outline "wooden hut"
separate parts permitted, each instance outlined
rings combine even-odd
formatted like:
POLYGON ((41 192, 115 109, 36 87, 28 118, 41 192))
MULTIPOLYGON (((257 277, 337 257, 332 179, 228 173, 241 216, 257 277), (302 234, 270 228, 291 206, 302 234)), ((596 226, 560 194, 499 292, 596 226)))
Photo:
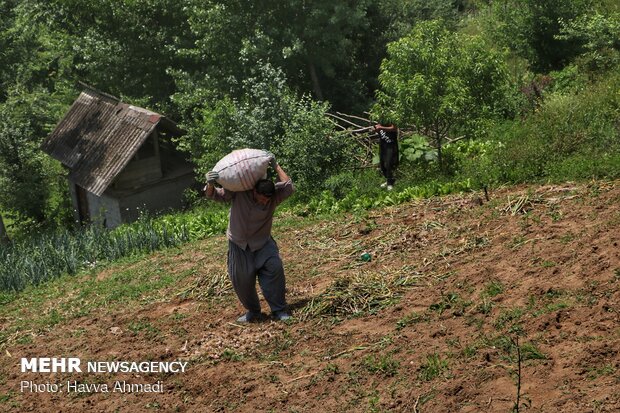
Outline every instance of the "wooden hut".
POLYGON ((124 103, 117 98, 89 88, 82 92, 66 114, 42 145, 42 149, 65 166, 76 217, 81 223, 98 222, 110 228, 135 220, 145 211, 156 213, 164 210, 178 208, 183 205, 183 192, 195 184, 192 164, 176 150, 171 139, 183 133, 172 121, 157 113, 124 103))

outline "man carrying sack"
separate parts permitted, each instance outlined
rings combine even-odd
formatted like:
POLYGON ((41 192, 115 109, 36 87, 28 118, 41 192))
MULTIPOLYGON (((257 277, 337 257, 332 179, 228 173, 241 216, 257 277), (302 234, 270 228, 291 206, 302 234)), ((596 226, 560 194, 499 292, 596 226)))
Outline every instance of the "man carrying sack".
POLYGON ((219 173, 215 171, 207 173, 206 197, 218 202, 231 202, 230 216, 227 233, 229 247, 228 254, 228 273, 239 300, 247 310, 246 314, 238 318, 237 322, 243 323, 261 320, 262 316, 260 304, 256 289, 256 278, 269 305, 274 319, 283 321, 291 318, 287 311, 285 296, 285 275, 277 244, 270 235, 275 208, 295 191, 292 181, 271 155, 271 165, 278 175, 278 182, 274 184, 271 180, 263 179, 258 180, 253 189, 240 192, 233 192, 223 188, 216 188, 215 184, 219 178, 219 173))

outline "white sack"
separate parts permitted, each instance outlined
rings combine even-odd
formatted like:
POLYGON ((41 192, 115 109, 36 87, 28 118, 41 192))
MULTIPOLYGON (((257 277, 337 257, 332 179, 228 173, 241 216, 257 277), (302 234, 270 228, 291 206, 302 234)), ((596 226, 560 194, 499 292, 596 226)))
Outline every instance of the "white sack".
POLYGON ((244 149, 236 150, 225 156, 213 166, 213 171, 218 172, 219 178, 217 181, 222 187, 230 191, 245 191, 253 188, 258 180, 265 178, 271 159, 270 155, 265 150, 251 149, 244 149))

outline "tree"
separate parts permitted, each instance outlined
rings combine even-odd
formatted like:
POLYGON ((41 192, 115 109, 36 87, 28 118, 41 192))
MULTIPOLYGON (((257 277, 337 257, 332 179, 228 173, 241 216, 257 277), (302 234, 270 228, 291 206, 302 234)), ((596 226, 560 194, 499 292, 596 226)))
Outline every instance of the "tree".
POLYGON ((186 9, 187 1, 171 0, 100 0, 92 2, 77 0, 33 0, 53 16, 47 19, 49 25, 54 32, 63 34, 69 49, 67 53, 72 58, 73 79, 83 81, 111 94, 125 98, 135 104, 163 111, 170 109, 169 99, 176 89, 173 77, 169 72, 170 68, 187 69, 191 62, 179 54, 179 50, 191 47, 195 38, 190 34, 186 9))
POLYGON ((0 208, 5 211, 10 211, 24 218, 31 218, 38 222, 44 221, 45 215, 45 207, 50 188, 46 183, 45 158, 43 153, 39 150, 35 132, 30 122, 24 119, 16 119, 16 115, 5 105, 0 108, 0 208))
POLYGON ((562 40, 575 40, 582 44, 583 54, 578 57, 579 62, 592 72, 601 71, 616 67, 620 61, 620 12, 606 14, 596 13, 585 15, 568 22, 562 20, 560 22, 562 26, 561 34, 555 37, 562 40))
POLYGON ((252 76, 245 79, 242 85, 244 94, 242 99, 223 98, 210 105, 206 105, 195 112, 195 119, 186 126, 188 133, 180 139, 180 147, 191 154, 198 165, 200 173, 205 173, 214 165, 219 158, 232 150, 247 147, 271 150, 283 165, 302 193, 310 193, 321 188, 324 181, 350 159, 347 155, 349 147, 346 140, 336 138, 333 125, 325 115, 330 106, 326 103, 319 103, 307 97, 298 97, 286 84, 284 72, 268 63, 261 62, 253 71, 252 76))
POLYGON ((490 49, 480 37, 462 35, 449 31, 440 21, 430 21, 418 24, 409 35, 388 45, 388 58, 383 61, 379 78, 382 87, 377 94, 377 104, 373 110, 379 117, 403 127, 408 125, 433 138, 438 151, 438 161, 443 169, 442 144, 446 137, 462 134, 472 138, 484 131, 485 124, 488 120, 502 115, 507 106, 506 99, 509 86, 507 70, 502 54, 490 49))
POLYGON ((411 32, 414 26, 422 21, 441 20, 451 27, 456 26, 459 19, 459 8, 462 6, 460 1, 448 0, 381 0, 376 3, 379 10, 378 17, 385 20, 378 22, 382 32, 381 34, 385 43, 397 40, 411 32))
POLYGON ((259 61, 270 63, 284 71, 289 86, 299 94, 312 93, 317 100, 329 100, 335 107, 346 108, 368 101, 367 83, 376 70, 368 66, 368 49, 365 41, 377 42, 377 38, 369 39, 365 34, 374 22, 370 21, 367 11, 373 2, 369 0, 355 1, 350 0, 336 2, 329 0, 308 1, 304 0, 270 0, 249 4, 245 1, 215 0, 191 0, 188 9, 188 21, 195 39, 195 46, 179 51, 180 55, 194 60, 194 67, 201 69, 189 74, 195 79, 200 79, 207 75, 214 88, 234 97, 239 97, 241 92, 241 80, 251 76, 251 70, 259 61))
POLYGON ((4 222, 2 215, 0 215, 0 244, 5 244, 9 242, 10 240, 7 234, 4 222))
POLYGON ((0 142, 0 211, 21 226, 25 223, 40 223, 48 218, 48 202, 51 194, 57 187, 53 164, 39 149, 40 142, 49 132, 67 102, 67 84, 65 77, 70 68, 71 56, 64 47, 64 34, 50 30, 45 7, 35 1, 22 2, 0 0, 0 7, 3 17, 0 23, 0 142))
POLYGON ((574 38, 557 38, 562 28, 561 21, 568 22, 590 11, 594 2, 590 0, 502 0, 490 3, 491 12, 487 21, 487 31, 493 39, 503 46, 509 47, 518 55, 528 60, 535 72, 545 73, 551 70, 560 70, 580 52, 581 42, 574 38))

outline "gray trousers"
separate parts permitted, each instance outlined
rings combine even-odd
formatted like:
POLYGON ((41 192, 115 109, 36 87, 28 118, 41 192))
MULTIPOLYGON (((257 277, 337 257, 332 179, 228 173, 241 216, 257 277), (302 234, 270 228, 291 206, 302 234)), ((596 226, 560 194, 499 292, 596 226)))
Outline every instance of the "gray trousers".
POLYGON ((259 284, 272 312, 286 310, 285 289, 285 279, 283 266, 277 245, 271 237, 268 242, 260 249, 252 252, 248 246, 245 250, 229 240, 228 261, 228 273, 235 291, 240 301, 248 311, 259 313, 261 309, 256 288, 256 278, 258 277, 259 284))

